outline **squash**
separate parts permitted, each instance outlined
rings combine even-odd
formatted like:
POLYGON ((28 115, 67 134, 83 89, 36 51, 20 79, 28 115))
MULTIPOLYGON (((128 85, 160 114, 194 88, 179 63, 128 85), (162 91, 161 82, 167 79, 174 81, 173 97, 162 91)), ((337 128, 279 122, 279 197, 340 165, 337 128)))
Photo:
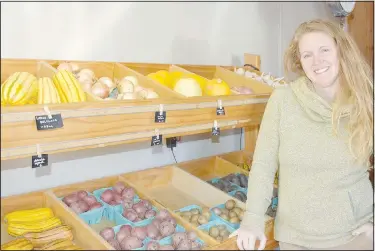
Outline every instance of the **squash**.
POLYGON ((200 96, 202 96, 202 90, 200 86, 196 80, 192 78, 182 78, 178 80, 174 87, 174 91, 175 91, 187 97, 200 96))
POLYGON ((231 91, 229 85, 224 81, 220 79, 214 79, 207 81, 207 83, 203 92, 209 96, 231 95, 231 91))
POLYGON ((203 91, 204 91, 207 83, 208 79, 205 78, 196 74, 192 74, 187 77, 190 77, 196 80, 200 86, 202 90, 203 91))
POLYGON ((186 74, 182 72, 177 72, 178 71, 174 72, 169 72, 165 80, 166 85, 173 89, 175 89, 174 88, 176 84, 180 79, 185 77, 186 75, 186 74))
POLYGON ((157 82, 168 87, 169 87, 171 86, 166 85, 165 81, 165 77, 161 76, 162 75, 158 75, 155 73, 151 73, 146 76, 157 82))

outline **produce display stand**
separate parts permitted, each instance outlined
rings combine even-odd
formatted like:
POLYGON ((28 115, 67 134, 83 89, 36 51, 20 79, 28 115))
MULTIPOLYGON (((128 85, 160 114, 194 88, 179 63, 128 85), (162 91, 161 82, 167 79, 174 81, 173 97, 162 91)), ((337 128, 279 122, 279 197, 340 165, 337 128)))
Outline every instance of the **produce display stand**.
MULTIPOLYGON (((33 193, 1 198, 1 226, 2 244, 11 238, 5 231, 4 215, 15 210, 30 209, 44 206, 50 207, 61 220, 73 228, 74 241, 84 249, 114 249, 97 233, 103 226, 110 224, 104 220, 100 224, 89 225, 67 207, 59 198, 79 189, 84 189, 89 192, 113 185, 115 181, 120 180, 133 187, 141 198, 149 199, 157 209, 166 208, 186 230, 194 230, 206 244, 205 249, 237 249, 234 237, 220 243, 183 219, 173 211, 192 204, 212 207, 222 204, 227 200, 234 199, 238 207, 245 209, 245 204, 205 182, 209 178, 222 177, 232 172, 248 174, 236 165, 248 161, 245 156, 250 156, 254 149, 259 126, 267 101, 272 91, 271 87, 236 74, 231 66, 210 66, 101 62, 88 62, 78 61, 79 66, 89 68, 94 71, 96 76, 106 76, 116 80, 126 76, 136 76, 142 85, 156 90, 160 98, 144 100, 102 100, 86 92, 87 102, 68 103, 44 105, 2 106, 1 113, 1 160, 23 158, 43 154, 73 151, 141 141, 151 141, 151 137, 162 135, 164 145, 166 138, 209 132, 216 126, 223 130, 244 127, 245 141, 244 150, 163 167, 156 168, 64 186, 33 193), (208 79, 220 78, 232 86, 247 86, 253 88, 254 94, 236 94, 221 96, 186 97, 158 83, 145 75, 159 70, 178 71, 193 73, 208 79), (35 116, 61 114, 64 127, 52 130, 38 131, 35 124, 35 116), (165 123, 154 123, 154 115, 161 110, 166 111, 167 118, 165 123), (216 110, 220 106, 225 107, 225 115, 217 115, 216 110)), ((33 60, 1 59, 1 78, 2 84, 13 72, 26 71, 38 77, 51 77, 57 72, 56 67, 63 61, 53 60, 33 60)), ((278 244, 273 239, 273 218, 267 218, 266 225, 268 240, 266 249, 274 249, 278 244)))

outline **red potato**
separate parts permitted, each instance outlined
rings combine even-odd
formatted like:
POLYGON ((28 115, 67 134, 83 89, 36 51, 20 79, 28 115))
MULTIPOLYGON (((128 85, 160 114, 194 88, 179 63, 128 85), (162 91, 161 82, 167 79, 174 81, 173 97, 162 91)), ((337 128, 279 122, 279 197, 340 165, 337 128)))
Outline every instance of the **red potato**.
POLYGON ((164 246, 160 246, 159 250, 174 250, 173 246, 169 245, 162 245, 164 246))
POLYGON ((112 201, 114 198, 114 192, 112 190, 108 189, 106 190, 101 194, 101 198, 104 202, 108 203, 112 201))
POLYGON ((178 246, 176 250, 190 250, 192 247, 192 242, 190 240, 186 239, 185 239, 181 241, 178 246))
POLYGON ((160 248, 160 247, 159 243, 154 241, 150 241, 147 245, 146 250, 159 250, 160 248))
POLYGON ((164 221, 160 224, 159 229, 159 230, 162 236, 165 237, 172 235, 175 231, 175 227, 168 221, 164 221))
POLYGON ((95 202, 94 204, 90 206, 89 210, 92 210, 97 208, 101 208, 102 206, 102 204, 98 202, 95 202))
POLYGON ((174 229, 177 225, 177 223, 175 219, 171 217, 172 218, 168 218, 164 221, 167 221, 169 222, 173 225, 174 229))
POLYGON ((124 200, 122 203, 123 208, 126 209, 134 207, 133 206, 133 200, 124 200))
POLYGON ((150 201, 146 200, 141 200, 141 204, 149 210, 153 209, 152 208, 152 205, 150 201))
POLYGON ((143 241, 147 236, 147 232, 146 227, 142 226, 143 227, 134 227, 131 232, 131 236, 137 237, 139 239, 143 241))
POLYGON ((90 195, 86 196, 82 199, 82 200, 86 202, 89 206, 91 206, 96 203, 97 203, 97 199, 94 197, 96 196, 90 195))
POLYGON ((201 248, 201 244, 195 241, 193 241, 191 246, 191 250, 201 250, 202 246, 201 248))
POLYGON ((187 234, 187 238, 192 241, 195 241, 197 238, 197 234, 193 231, 189 231, 187 234))
POLYGON ((119 243, 120 242, 125 238, 130 236, 128 235, 127 234, 127 233, 123 231, 119 231, 116 235, 116 239, 119 243))
POLYGON ((112 200, 113 201, 111 201, 106 204, 112 205, 110 206, 114 206, 118 205, 117 202, 112 200))
POLYGON ((99 234, 106 240, 108 241, 114 239, 115 235, 115 233, 113 229, 114 228, 108 227, 103 229, 102 229, 99 234))
POLYGON ((124 250, 130 250, 142 247, 143 245, 142 241, 136 237, 132 236, 130 237, 128 237, 124 238, 120 244, 121 248, 124 250))
POLYGON ((147 236, 152 239, 155 240, 156 240, 157 237, 160 236, 160 233, 157 227, 154 224, 150 224, 146 226, 147 236))
POLYGON ((111 239, 112 240, 108 240, 108 243, 114 248, 116 249, 114 250, 121 250, 121 248, 120 244, 117 240, 111 239))
POLYGON ((88 196, 88 193, 86 191, 82 190, 81 190, 77 192, 77 195, 79 199, 83 199, 84 197, 88 196))
POLYGON ((125 210, 124 210, 122 215, 127 219, 133 222, 136 220, 138 216, 136 211, 133 209, 127 209, 125 210))
POLYGON ((151 224, 155 225, 159 230, 160 225, 162 221, 159 219, 155 218, 152 222, 151 224))
POLYGON ((113 191, 114 191, 119 194, 121 194, 125 187, 125 186, 124 182, 118 181, 118 183, 117 181, 113 187, 113 191))
POLYGON ((89 208, 88 204, 83 201, 80 200, 80 201, 75 202, 70 205, 70 207, 75 213, 80 214, 88 211, 89 209, 89 208))
POLYGON ((131 236, 131 234, 132 226, 128 225, 122 225, 119 230, 119 232, 124 232, 128 235, 126 236, 131 236))
POLYGON ((133 199, 135 195, 135 193, 134 189, 130 187, 125 187, 127 188, 123 188, 125 189, 123 190, 121 195, 124 200, 126 199, 127 200, 133 199))
POLYGON ((169 210, 163 209, 159 211, 156 217, 157 218, 161 220, 162 221, 167 220, 165 219, 170 218, 172 217, 168 211, 169 210))
POLYGON ((63 200, 64 203, 69 206, 73 203, 78 201, 79 199, 79 198, 76 193, 71 193, 73 194, 70 194, 64 197, 63 200))
POLYGON ((121 204, 123 201, 123 200, 120 194, 116 193, 114 193, 114 199, 113 199, 117 204, 121 204))
POLYGON ((154 217, 155 217, 156 213, 155 211, 151 209, 151 210, 146 211, 145 216, 144 218, 148 219, 154 217))
POLYGON ((184 240, 188 239, 188 235, 184 232, 180 232, 173 234, 172 238, 172 242, 173 246, 177 248, 179 244, 182 240, 184 240))
POLYGON ((132 208, 136 211, 139 218, 143 219, 145 218, 145 214, 147 210, 147 209, 143 204, 141 201, 139 202, 135 204, 134 204, 132 208))

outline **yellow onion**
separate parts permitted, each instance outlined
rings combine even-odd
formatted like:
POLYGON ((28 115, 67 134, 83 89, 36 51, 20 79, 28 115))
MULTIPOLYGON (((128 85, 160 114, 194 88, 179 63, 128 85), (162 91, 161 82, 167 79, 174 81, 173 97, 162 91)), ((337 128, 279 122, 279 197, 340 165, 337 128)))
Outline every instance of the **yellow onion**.
POLYGON ((93 71, 89 69, 83 69, 78 73, 78 77, 79 76, 83 74, 87 74, 88 75, 93 79, 95 78, 95 75, 93 71))
POLYGON ((108 97, 110 92, 108 86, 100 82, 96 82, 92 87, 91 89, 91 93, 94 95, 103 99, 108 97))
POLYGON ((125 79, 131 81, 135 87, 136 86, 138 85, 138 79, 136 77, 132 76, 127 76, 122 79, 123 80, 125 79))
POLYGON ((81 74, 83 75, 79 75, 77 79, 81 85, 84 90, 84 91, 89 92, 90 92, 91 89, 94 83, 93 79, 88 75, 86 74, 81 74))
POLYGON ((123 100, 127 100, 136 99, 137 97, 136 93, 132 93, 128 92, 123 94, 121 99, 123 100))
POLYGON ((68 63, 61 63, 57 68, 57 70, 66 70, 70 72, 72 72, 72 68, 70 64, 68 63))
POLYGON ((122 79, 118 85, 117 87, 120 94, 121 93, 133 93, 134 91, 134 84, 130 81, 126 79, 122 79))
POLYGON ((109 87, 110 93, 115 87, 116 89, 116 84, 113 82, 111 78, 107 77, 102 77, 98 79, 98 82, 100 82, 104 84, 109 87))

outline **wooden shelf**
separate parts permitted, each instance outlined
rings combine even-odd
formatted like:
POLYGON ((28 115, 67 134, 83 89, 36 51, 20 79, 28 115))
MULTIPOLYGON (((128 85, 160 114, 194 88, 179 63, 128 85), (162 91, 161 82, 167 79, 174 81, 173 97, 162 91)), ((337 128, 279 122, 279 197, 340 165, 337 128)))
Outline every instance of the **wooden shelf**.
MULTIPOLYGON (((221 177, 230 173, 237 173, 243 170, 218 156, 213 156, 185 162, 174 166, 165 166, 129 173, 97 179, 56 187, 42 191, 1 198, 1 245, 13 238, 6 233, 6 224, 3 219, 5 214, 16 210, 31 209, 41 207, 48 207, 66 224, 72 227, 75 243, 87 250, 114 250, 98 233, 104 228, 117 226, 116 220, 110 220, 103 217, 98 223, 88 224, 63 203, 59 198, 79 190, 84 190, 91 193, 98 189, 111 187, 118 181, 122 181, 128 186, 133 187, 140 198, 148 200, 158 209, 167 209, 176 220, 178 224, 188 231, 195 231, 200 239, 206 243, 204 250, 238 250, 235 236, 222 242, 217 241, 175 213, 179 209, 193 204, 212 208, 224 203, 230 199, 234 199, 238 207, 245 209, 245 204, 205 182, 205 178, 221 177)), ((278 245, 273 236, 273 229, 274 219, 267 216, 265 219, 267 242, 265 250, 274 250, 278 245)))
MULTIPOLYGON (((179 65, 128 63, 94 62, 76 62, 82 67, 87 67, 93 70, 97 76, 107 76, 117 79, 130 75, 136 76, 143 86, 152 88, 160 94, 160 98, 145 100, 118 100, 104 101, 87 94, 88 102, 56 104, 48 105, 48 110, 53 114, 61 114, 64 126, 58 129, 41 131, 36 130, 35 115, 46 115, 43 105, 3 106, 1 110, 1 160, 29 157, 37 153, 37 144, 42 152, 49 154, 128 143, 143 141, 151 141, 151 137, 156 134, 156 129, 163 135, 163 139, 174 136, 182 136, 212 131, 215 119, 221 130, 242 127, 256 127, 260 124, 266 103, 272 90, 270 87, 253 80, 244 78, 231 71, 231 67, 179 65), (221 78, 231 86, 250 86, 257 94, 219 96, 185 97, 149 78, 144 75, 165 68, 170 71, 178 71, 204 75, 204 77, 216 77, 221 78), (155 112, 160 111, 160 105, 163 105, 163 110, 167 112, 166 123, 154 123, 155 112), (219 99, 225 109, 225 115, 221 116, 216 115, 219 99)), ((56 71, 59 61, 55 60, 28 60, 2 59, 2 81, 17 71, 27 71, 39 77, 52 76, 56 71)))

